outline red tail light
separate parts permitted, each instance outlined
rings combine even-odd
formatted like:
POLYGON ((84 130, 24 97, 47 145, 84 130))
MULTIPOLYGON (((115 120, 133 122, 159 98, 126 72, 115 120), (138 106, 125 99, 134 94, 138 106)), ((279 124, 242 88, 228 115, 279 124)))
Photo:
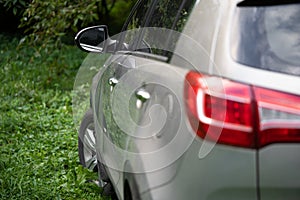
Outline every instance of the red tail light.
POLYGON ((300 97, 290 94, 254 87, 253 89, 254 91, 258 107, 260 121, 259 128, 260 132, 258 136, 258 142, 260 147, 264 146, 271 143, 284 142, 300 142, 300 97))
POLYGON ((189 72, 186 77, 185 90, 186 105, 189 119, 192 127, 199 137, 211 140, 223 144, 251 148, 258 148, 276 142, 300 142, 300 97, 293 95, 265 89, 255 87, 215 77, 207 76, 194 72, 189 72))

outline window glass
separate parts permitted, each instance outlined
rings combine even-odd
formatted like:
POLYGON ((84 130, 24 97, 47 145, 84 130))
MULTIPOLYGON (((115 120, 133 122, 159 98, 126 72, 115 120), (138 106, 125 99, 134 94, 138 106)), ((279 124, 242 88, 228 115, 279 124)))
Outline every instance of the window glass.
POLYGON ((146 27, 153 27, 164 28, 157 31, 154 29, 148 29, 143 36, 143 41, 150 45, 151 49, 151 52, 158 55, 162 55, 170 58, 174 49, 179 36, 179 34, 175 32, 169 31, 172 30, 181 32, 186 22, 193 5, 195 1, 191 0, 160 0, 156 2, 156 3, 152 11, 150 19, 146 27))
POLYGON ((195 2, 192 0, 160 0, 158 1, 157 1, 153 11, 152 12, 151 18, 148 24, 147 23, 147 27, 161 27, 181 32, 191 10, 192 6, 195 2))
POLYGON ((179 34, 175 34, 170 31, 171 30, 177 31, 181 32, 187 20, 195 1, 196 0, 159 0, 149 1, 151 0, 146 0, 141 2, 137 9, 133 13, 127 25, 127 31, 124 38, 124 42, 128 45, 129 50, 136 50, 151 53, 168 57, 172 55, 172 51, 175 47, 179 34), (144 27, 148 28, 142 29, 144 27))
POLYGON ((149 9, 152 1, 150 0, 142 0, 138 2, 137 7, 135 7, 132 14, 131 15, 129 20, 126 25, 126 32, 122 35, 124 43, 128 45, 128 48, 132 50, 137 48, 136 45, 137 45, 139 36, 140 30, 144 25, 146 23, 148 12, 150 12, 150 10, 149 9))
POLYGON ((232 57, 237 61, 243 64, 250 66, 267 70, 299 76, 300 74, 300 4, 289 4, 285 5, 261 6, 238 7, 235 17, 231 42, 232 46, 232 57))

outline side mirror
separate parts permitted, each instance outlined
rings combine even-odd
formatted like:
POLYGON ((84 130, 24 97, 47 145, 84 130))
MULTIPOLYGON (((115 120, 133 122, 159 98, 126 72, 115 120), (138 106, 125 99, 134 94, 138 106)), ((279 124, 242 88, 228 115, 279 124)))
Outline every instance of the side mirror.
POLYGON ((105 52, 108 44, 105 43, 107 43, 107 39, 109 39, 108 33, 108 29, 106 25, 102 25, 98 26, 95 26, 86 28, 78 32, 76 36, 75 37, 75 42, 78 47, 82 50, 88 52, 101 53, 105 52))

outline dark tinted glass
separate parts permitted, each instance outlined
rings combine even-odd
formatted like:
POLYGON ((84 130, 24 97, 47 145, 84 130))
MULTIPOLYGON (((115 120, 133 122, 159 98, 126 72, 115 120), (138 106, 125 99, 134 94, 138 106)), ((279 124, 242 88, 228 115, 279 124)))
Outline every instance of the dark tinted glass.
POLYGON ((254 6, 248 7, 238 7, 236 11, 233 25, 231 41, 232 47, 232 57, 237 61, 243 64, 250 66, 267 70, 299 76, 300 74, 300 4, 289 4, 285 5, 263 6, 256 7, 254 6))
POLYGON ((136 46, 138 42, 137 40, 139 37, 140 28, 144 27, 145 22, 146 24, 147 19, 147 15, 152 2, 151 0, 142 0, 140 1, 139 1, 137 6, 136 8, 131 15, 131 16, 128 22, 127 21, 127 26, 123 35, 124 38, 123 39, 125 44, 128 44, 130 49, 134 49, 138 48, 136 46))
POLYGON ((172 56, 172 52, 175 48, 178 38, 181 35, 171 31, 176 31, 181 32, 188 18, 194 4, 195 0, 158 0, 155 4, 151 13, 150 18, 146 26, 149 27, 153 27, 164 28, 156 32, 150 29, 146 31, 143 36, 143 41, 149 44, 151 48, 151 52, 154 54, 165 56, 169 58, 172 56))
POLYGON ((123 34, 123 39, 124 43, 128 45, 128 50, 141 51, 158 55, 170 58, 172 54, 171 52, 175 47, 179 34, 174 34, 171 30, 181 32, 186 22, 194 4, 195 0, 142 0, 133 12, 127 24, 126 28, 127 32, 123 34))

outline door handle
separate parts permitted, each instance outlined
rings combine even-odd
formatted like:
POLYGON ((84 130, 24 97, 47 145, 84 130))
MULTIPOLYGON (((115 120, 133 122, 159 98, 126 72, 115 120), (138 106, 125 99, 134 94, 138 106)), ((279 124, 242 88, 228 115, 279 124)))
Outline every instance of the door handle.
POLYGON ((109 78, 108 83, 110 86, 110 91, 112 92, 114 88, 115 85, 118 84, 119 81, 117 81, 119 80, 114 77, 110 77, 112 78, 109 78))
POLYGON ((116 77, 111 77, 110 79, 109 77, 108 84, 113 87, 119 82, 118 79, 114 78, 116 77))
POLYGON ((136 97, 143 102, 144 102, 150 99, 151 96, 150 93, 145 90, 146 89, 141 88, 139 89, 135 92, 136 97))

